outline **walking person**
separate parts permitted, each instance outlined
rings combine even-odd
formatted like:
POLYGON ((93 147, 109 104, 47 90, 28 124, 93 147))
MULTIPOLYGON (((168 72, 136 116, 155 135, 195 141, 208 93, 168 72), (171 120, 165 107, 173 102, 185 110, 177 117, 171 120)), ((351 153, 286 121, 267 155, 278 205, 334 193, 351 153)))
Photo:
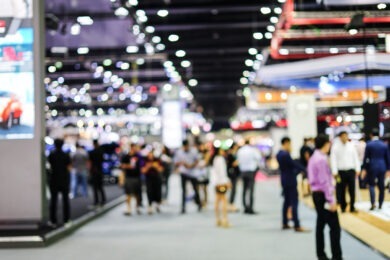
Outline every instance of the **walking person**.
POLYGON ((167 201, 168 200, 169 190, 169 178, 172 172, 172 165, 173 163, 172 154, 169 148, 165 146, 164 145, 162 152, 162 154, 160 158, 162 162, 163 166, 162 183, 162 197, 163 201, 167 201))
POLYGON ((208 203, 208 186, 210 181, 209 178, 209 166, 211 158, 210 153, 206 148, 199 153, 200 155, 198 162, 193 171, 193 176, 197 179, 198 191, 201 202, 202 208, 206 208, 208 203))
POLYGON ((213 178, 215 185, 216 196, 215 201, 215 211, 217 223, 217 226, 227 228, 231 226, 228 219, 228 199, 226 194, 230 186, 230 183, 227 172, 227 165, 225 157, 225 151, 220 148, 215 148, 215 152, 212 159, 212 163, 213 171, 212 169, 213 178))
POLYGON ((121 162, 121 168, 124 174, 123 183, 125 195, 126 195, 126 205, 127 209, 124 214, 131 217, 132 213, 131 201, 133 197, 136 199, 136 203, 137 213, 141 215, 140 204, 139 206, 140 201, 139 196, 141 188, 141 164, 139 156, 137 154, 137 144, 131 144, 129 152, 122 157, 121 162))
POLYGON ((104 155, 102 149, 99 144, 97 140, 93 140, 94 149, 90 152, 89 156, 90 164, 90 169, 91 181, 93 189, 94 195, 94 205, 95 207, 104 205, 106 201, 106 197, 105 192, 103 186, 103 172, 102 165, 104 161, 104 155))
POLYGON ((259 151, 255 148, 251 146, 249 140, 247 140, 244 146, 239 149, 237 153, 237 159, 244 186, 243 189, 243 199, 244 213, 253 215, 258 213, 256 213, 253 208, 254 202, 254 193, 255 179, 256 173, 260 167, 261 160, 261 156, 259 151))
POLYGON ((199 196, 198 190, 198 186, 197 181, 195 177, 193 177, 193 171, 198 162, 199 156, 197 150, 190 148, 189 142, 186 139, 183 143, 182 148, 176 152, 174 159, 175 166, 177 170, 181 176, 182 198, 182 208, 181 213, 184 214, 186 213, 186 204, 187 182, 191 183, 195 194, 195 201, 198 207, 198 211, 201 211, 202 208, 199 196))
POLYGON ((64 143, 62 139, 56 139, 54 142, 55 149, 51 152, 48 158, 49 163, 51 168, 51 172, 49 180, 49 184, 51 197, 50 206, 50 225, 55 228, 58 224, 57 219, 57 206, 58 196, 61 192, 63 211, 63 223, 66 224, 70 221, 70 205, 69 196, 70 182, 71 160, 70 156, 62 150, 62 148, 64 143))
POLYGON ((378 205, 381 210, 383 205, 385 194, 385 180, 386 172, 390 175, 390 156, 388 146, 384 142, 379 139, 379 129, 373 129, 371 136, 371 141, 367 143, 363 164, 363 171, 362 175, 367 177, 369 186, 371 206, 370 210, 374 210, 376 208, 375 201, 375 186, 377 185, 379 189, 379 196, 378 201, 379 205, 378 205))
POLYGON ((237 183, 239 179, 240 175, 240 171, 238 166, 237 153, 239 147, 235 142, 228 151, 227 158, 228 172, 228 176, 230 180, 231 184, 231 188, 229 202, 228 210, 232 212, 237 212, 238 210, 234 203, 235 202, 237 183))
POLYGON ((308 177, 311 187, 313 200, 317 214, 316 229, 316 252, 319 260, 326 260, 330 259, 326 255, 324 248, 325 248, 324 233, 325 226, 328 225, 330 229, 330 234, 332 257, 333 260, 342 260, 342 253, 340 240, 341 236, 341 230, 337 210, 337 205, 335 197, 335 189, 333 183, 333 178, 328 161, 328 154, 330 150, 331 144, 328 136, 320 134, 322 135, 317 136, 315 140, 315 145, 316 149, 309 161, 308 166, 308 177))
POLYGON ((304 172, 307 170, 299 163, 294 161, 290 155, 291 151, 291 139, 287 137, 283 137, 281 141, 281 149, 278 153, 276 157, 278 162, 281 176, 281 185, 282 185, 284 201, 282 211, 282 218, 283 224, 282 229, 284 230, 292 228, 288 224, 288 210, 290 206, 292 210, 292 215, 294 223, 294 228, 296 232, 306 232, 307 230, 301 227, 298 215, 298 199, 297 180, 297 176, 300 172, 304 172))
POLYGON ((162 176, 163 168, 162 163, 160 159, 154 156, 153 150, 147 154, 144 165, 141 169, 141 173, 145 175, 145 178, 147 190, 147 194, 149 206, 148 209, 148 214, 151 215, 154 213, 153 206, 155 204, 156 213, 160 213, 160 208, 162 197, 162 176))
POLYGON ((306 171, 308 163, 309 160, 314 151, 313 142, 313 138, 304 138, 304 142, 300 150, 300 162, 304 168, 305 170, 302 175, 302 186, 303 196, 310 196, 310 188, 308 184, 307 183, 307 171, 306 171))
POLYGON ((342 131, 339 135, 339 141, 332 146, 330 158, 331 158, 331 162, 332 174, 340 179, 339 188, 340 186, 340 204, 342 212, 346 212, 347 205, 345 196, 346 194, 346 189, 348 186, 348 190, 350 199, 350 212, 356 212, 354 205, 355 201, 356 185, 356 179, 359 174, 361 169, 361 165, 356 148, 349 140, 348 132, 342 131))
POLYGON ((76 143, 76 150, 74 154, 72 156, 72 165, 75 172, 75 180, 76 178, 75 184, 72 191, 73 197, 77 197, 78 195, 78 190, 81 185, 82 196, 86 198, 87 196, 88 198, 88 185, 87 181, 88 177, 88 154, 84 148, 78 143, 76 143))

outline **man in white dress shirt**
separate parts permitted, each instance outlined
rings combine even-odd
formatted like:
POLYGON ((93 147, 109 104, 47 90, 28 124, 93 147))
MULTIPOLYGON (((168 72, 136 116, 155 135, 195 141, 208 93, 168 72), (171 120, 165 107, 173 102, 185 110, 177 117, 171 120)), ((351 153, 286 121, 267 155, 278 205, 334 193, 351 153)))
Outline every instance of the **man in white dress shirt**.
POLYGON ((244 185, 243 190, 243 198, 244 214, 256 214, 253 208, 254 198, 255 175, 260 166, 261 158, 260 152, 254 147, 250 146, 249 140, 247 140, 244 146, 239 149, 237 153, 237 159, 243 182, 244 185), (249 199, 246 197, 249 192, 249 199))
POLYGON ((339 133, 339 138, 340 142, 334 144, 331 151, 331 166, 333 175, 338 177, 339 181, 340 189, 340 201, 339 201, 341 208, 342 212, 345 212, 347 205, 345 195, 347 186, 349 191, 350 203, 350 211, 355 212, 354 204, 355 202, 355 196, 356 178, 359 174, 361 169, 361 165, 356 148, 349 140, 348 134, 345 130, 339 133))

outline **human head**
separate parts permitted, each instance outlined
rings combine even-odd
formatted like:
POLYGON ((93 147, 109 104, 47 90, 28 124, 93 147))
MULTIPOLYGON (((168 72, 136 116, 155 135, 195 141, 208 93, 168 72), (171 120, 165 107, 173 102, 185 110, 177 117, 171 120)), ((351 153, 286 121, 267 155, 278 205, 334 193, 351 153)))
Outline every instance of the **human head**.
POLYGON ((188 140, 184 140, 182 144, 183 148, 186 152, 189 151, 190 148, 188 140))
POLYGON ((345 144, 349 141, 349 137, 347 132, 345 131, 343 131, 339 133, 339 137, 342 143, 345 144))
POLYGON ((245 145, 250 145, 250 140, 248 139, 245 140, 245 145))
POLYGON ((329 152, 330 148, 330 143, 329 136, 328 136, 324 134, 319 134, 315 139, 315 148, 322 151, 322 152, 327 153, 329 152))
POLYGON ((54 145, 56 150, 61 150, 64 143, 65 142, 61 139, 59 138, 54 140, 54 145))
POLYGON ((371 137, 379 137, 379 129, 377 128, 373 128, 375 129, 372 129, 371 133, 371 137))
POLYGON ((98 147, 99 145, 99 143, 97 139, 94 139, 93 141, 93 145, 94 147, 98 147))
POLYGON ((290 151, 291 149, 291 139, 288 137, 283 137, 281 140, 281 144, 284 150, 290 151))
POLYGON ((133 143, 131 144, 130 145, 130 151, 129 151, 131 155, 133 155, 137 153, 137 144, 133 143))
POLYGON ((79 142, 76 142, 76 148, 82 148, 79 142))
POLYGON ((150 150, 147 155, 147 160, 154 160, 155 158, 154 154, 154 150, 150 150))

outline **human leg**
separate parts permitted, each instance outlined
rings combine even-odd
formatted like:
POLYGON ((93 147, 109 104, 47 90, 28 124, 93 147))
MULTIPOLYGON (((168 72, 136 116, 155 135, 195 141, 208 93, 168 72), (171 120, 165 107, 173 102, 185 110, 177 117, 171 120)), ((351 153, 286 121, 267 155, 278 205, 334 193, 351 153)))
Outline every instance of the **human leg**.
POLYGON ((50 191, 51 195, 50 206, 50 219, 52 224, 57 224, 57 207, 58 193, 58 189, 52 185, 51 184, 50 191))
POLYGON ((379 207, 381 210, 384 201, 385 193, 385 172, 379 174, 377 180, 378 180, 379 196, 379 200, 378 198, 379 203, 379 207))
POLYGON ((340 240, 341 238, 341 230, 338 217, 338 213, 336 212, 331 212, 326 210, 326 216, 328 226, 329 224, 330 230, 331 249, 332 253, 332 259, 339 260, 343 259, 342 258, 342 253, 340 240))
POLYGON ((339 185, 340 189, 340 204, 342 212, 345 212, 347 204, 346 203, 346 188, 348 184, 348 172, 346 171, 339 171, 339 174, 341 181, 339 185))
POLYGON ((63 222, 66 223, 70 220, 70 208, 69 193, 69 189, 67 188, 65 188, 61 190, 62 195, 63 217, 63 222))
POLYGON ((323 193, 319 192, 313 192, 312 194, 313 200, 317 214, 316 227, 316 249, 317 257, 320 259, 327 259, 325 252, 324 230, 326 223, 325 213, 326 214, 324 207, 325 201, 325 197, 323 193))
POLYGON ((186 209, 186 190, 187 178, 186 176, 182 174, 181 177, 182 196, 182 213, 185 213, 186 209))
POLYGON ((348 189, 350 200, 350 211, 353 212, 355 211, 355 206, 354 208, 355 203, 356 191, 356 175, 355 171, 352 170, 348 172, 348 189))

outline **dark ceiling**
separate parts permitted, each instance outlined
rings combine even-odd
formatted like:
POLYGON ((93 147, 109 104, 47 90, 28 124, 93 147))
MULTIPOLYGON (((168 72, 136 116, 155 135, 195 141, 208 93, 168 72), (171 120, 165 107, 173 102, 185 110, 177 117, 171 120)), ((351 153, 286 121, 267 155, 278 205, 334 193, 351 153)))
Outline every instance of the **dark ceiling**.
MULTIPOLYGON (((127 1, 93 0, 46 0, 46 14, 52 14, 59 19, 58 26, 47 31, 47 66, 53 65, 57 60, 65 60, 65 66, 49 76, 53 79, 59 76, 63 76, 67 84, 80 85, 88 81, 88 75, 92 75, 88 65, 92 62, 100 62, 109 56, 115 60, 123 60, 132 56, 126 53, 126 45, 140 45, 140 55, 145 53, 142 44, 137 44, 137 38, 132 32, 131 27, 135 22, 137 10, 144 10, 148 19, 141 27, 153 26, 155 30, 152 34, 146 34, 146 41, 151 40, 153 36, 159 36, 166 49, 160 52, 165 58, 150 56, 151 63, 147 58, 145 64, 139 66, 140 74, 139 83, 145 82, 158 84, 169 79, 163 74, 162 61, 171 60, 180 74, 184 83, 191 79, 197 79, 198 85, 191 88, 197 103, 201 105, 206 116, 217 121, 225 121, 234 114, 243 101, 237 94, 237 90, 242 88, 240 81, 244 70, 252 71, 252 68, 245 65, 245 60, 250 58, 249 48, 254 47, 259 51, 270 44, 270 39, 255 40, 252 33, 259 32, 265 33, 267 26, 271 25, 270 17, 279 15, 272 12, 264 16, 260 11, 260 7, 269 7, 273 10, 281 5, 277 0, 244 0, 240 1, 232 0, 156 0, 138 1, 138 5, 131 8, 129 16, 119 19, 114 13, 115 9, 122 5, 126 6, 127 1), (70 35, 71 28, 79 16, 90 16, 93 20, 93 24, 89 26, 81 26, 81 33, 77 35, 70 35), (65 46, 69 48, 66 54, 51 53, 51 47, 65 46), (77 55, 77 47, 89 47, 89 55, 77 55), (185 50, 186 56, 180 58, 175 55, 177 50, 185 50), (169 14, 165 17, 161 17, 157 14, 159 10, 168 10, 169 14), (173 34, 179 36, 179 40, 173 43, 167 39, 173 34), (191 61, 191 66, 187 68, 180 66, 183 60, 191 61), (81 64, 81 72, 74 73, 74 64, 81 64), (155 73, 148 73, 151 69, 155 73)), ((129 71, 127 79, 131 80, 132 76, 129 71)))

